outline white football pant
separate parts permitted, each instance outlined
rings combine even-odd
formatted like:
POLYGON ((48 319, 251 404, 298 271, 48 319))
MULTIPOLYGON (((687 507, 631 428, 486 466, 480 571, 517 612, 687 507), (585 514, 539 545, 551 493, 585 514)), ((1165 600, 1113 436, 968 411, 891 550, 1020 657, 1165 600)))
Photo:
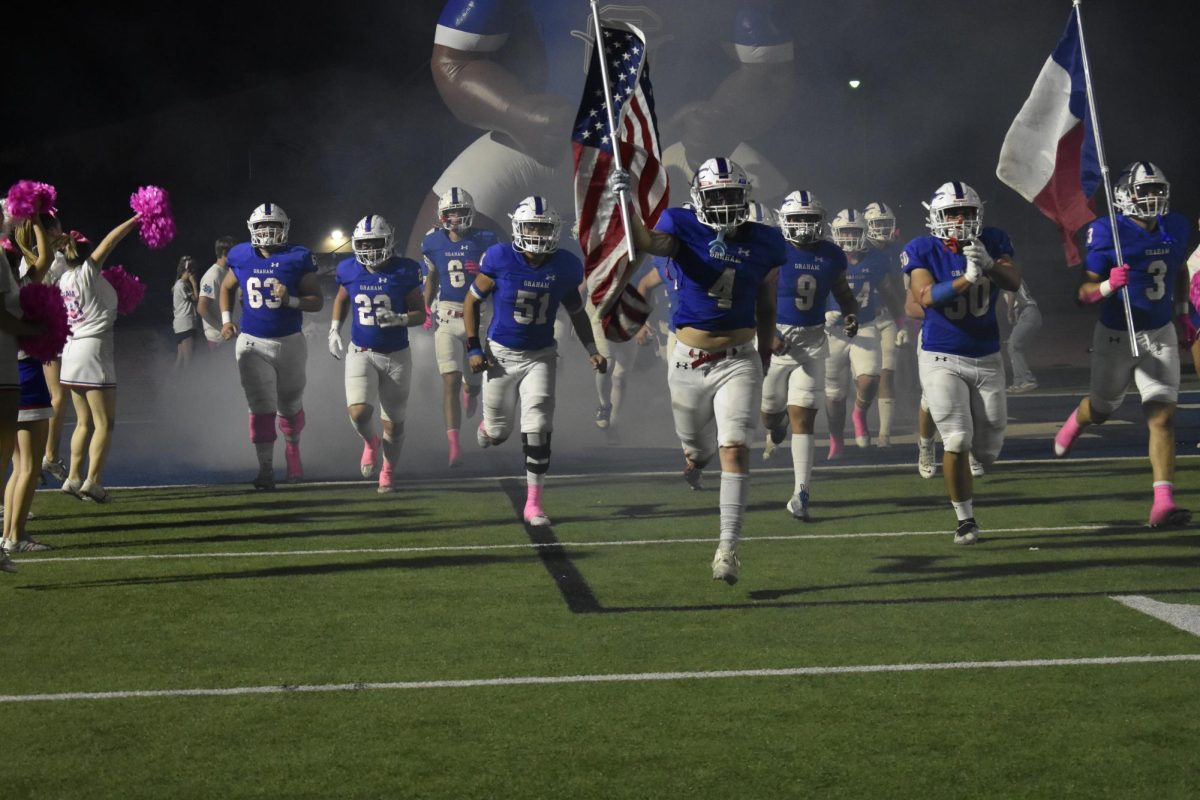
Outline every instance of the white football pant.
POLYGON ((982 358, 977 358, 920 350, 918 358, 919 373, 923 396, 942 439, 945 452, 971 453, 986 466, 994 462, 1002 448, 1007 421, 1005 378, 1002 356, 999 352, 982 358))
POLYGON ((668 377, 676 432, 688 458, 700 467, 706 465, 717 452, 718 446, 747 446, 756 430, 763 373, 758 353, 752 343, 715 351, 706 351, 677 342, 670 360, 671 368, 668 377))
POLYGON ((1140 356, 1135 360, 1130 353, 1127 332, 1114 330, 1097 323, 1094 329, 1091 359, 1090 402, 1092 408, 1104 415, 1110 414, 1120 406, 1132 380, 1140 395, 1142 403, 1153 401, 1177 404, 1180 379, 1180 355, 1173 323, 1168 323, 1157 330, 1136 332, 1140 356))
POLYGON ((361 348, 351 343, 347 350, 345 358, 345 386, 347 407, 362 404, 378 408, 383 420, 399 424, 404 423, 412 375, 412 359, 411 350, 407 348, 389 353, 382 353, 361 348))
POLYGON ((783 354, 773 354, 769 368, 763 384, 761 410, 764 414, 775 415, 783 413, 788 405, 817 410, 824 390, 826 362, 829 351, 828 340, 823 325, 802 326, 780 325, 778 331, 788 346, 783 354))
POLYGON ((878 332, 873 322, 860 326, 855 337, 847 337, 840 324, 828 329, 829 353, 826 363, 825 384, 825 393, 830 400, 836 401, 844 399, 853 379, 861 375, 878 376, 881 368, 882 358, 878 332))
POLYGON ((490 346, 492 364, 487 369, 482 395, 484 429, 490 439, 498 443, 507 439, 513 431, 518 397, 521 405, 520 431, 524 434, 552 432, 555 397, 557 350, 555 346, 533 351, 514 350, 491 341, 490 346))
POLYGON ((303 334, 298 332, 281 338, 269 338, 257 337, 243 332, 237 336, 235 351, 242 386, 251 414, 277 414, 290 418, 302 410, 302 401, 306 380, 307 343, 303 334))
MULTIPOLYGON (((472 373, 467 362, 465 325, 463 321, 461 304, 437 302, 437 324, 434 334, 435 353, 439 374, 462 373, 464 383, 475 388, 481 385, 483 378, 482 374, 472 373)), ((486 310, 491 306, 487 303, 481 316, 480 331, 486 331, 490 315, 486 310)))

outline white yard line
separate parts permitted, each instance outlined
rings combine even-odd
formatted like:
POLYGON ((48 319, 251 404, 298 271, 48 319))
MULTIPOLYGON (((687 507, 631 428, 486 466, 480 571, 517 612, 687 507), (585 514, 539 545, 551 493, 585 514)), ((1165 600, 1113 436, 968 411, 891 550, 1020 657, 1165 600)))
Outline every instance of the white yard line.
MULTIPOLYGON (((643 540, 581 541, 503 543, 393 547, 341 548, 311 549, 307 550, 134 554, 99 556, 79 556, 21 557, 17 559, 22 567, 38 564, 101 561, 134 561, 231 558, 286 558, 300 556, 374 554, 406 554, 465 551, 532 550, 543 548, 585 548, 693 544, 711 544, 715 539, 711 537, 670 538, 643 540)), ((890 531, 846 533, 745 536, 741 541, 788 541, 929 536, 951 536, 946 529, 924 531, 890 531)), ((1122 526, 1094 525, 1036 527, 988 528, 985 534, 1066 532, 1070 531, 1111 530, 1122 526)), ((1132 530, 1145 526, 1125 526, 1132 530)))
POLYGON ((541 685, 620 683, 757 678, 781 678, 834 675, 1057 667, 1104 666, 1161 663, 1200 662, 1200 654, 1173 655, 946 662, 902 664, 877 664, 822 667, 817 666, 788 668, 675 672, 659 672, 465 679, 453 680, 361 682, 341 684, 285 685, 127 691, 82 692, 0 695, 0 703, 53 702, 189 697, 218 697, 271 694, 350 692, 357 691, 459 689, 541 685))

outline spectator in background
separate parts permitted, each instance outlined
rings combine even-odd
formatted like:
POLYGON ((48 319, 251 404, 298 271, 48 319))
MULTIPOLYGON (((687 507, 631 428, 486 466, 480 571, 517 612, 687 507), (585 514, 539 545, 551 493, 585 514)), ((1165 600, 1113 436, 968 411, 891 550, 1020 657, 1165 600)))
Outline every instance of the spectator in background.
POLYGON ((173 325, 174 339, 177 347, 175 365, 176 369, 187 367, 193 354, 196 322, 196 301, 198 293, 195 258, 184 255, 177 266, 177 277, 172 290, 173 306, 173 325))
POLYGON ((204 274, 200 282, 197 309, 209 350, 215 350, 221 347, 225 342, 221 335, 221 320, 218 295, 222 283, 228 271, 227 255, 236 242, 232 236, 224 236, 216 240, 215 247, 216 261, 204 274))
POLYGON ((1022 393, 1038 388, 1038 382, 1028 366, 1026 352, 1042 324, 1042 317, 1036 301, 1032 296, 1026 283, 1022 281, 1017 291, 1004 293, 1008 311, 1008 318, 1012 327, 1008 343, 1008 351, 1012 368, 1012 383, 1008 388, 1008 393, 1022 393))

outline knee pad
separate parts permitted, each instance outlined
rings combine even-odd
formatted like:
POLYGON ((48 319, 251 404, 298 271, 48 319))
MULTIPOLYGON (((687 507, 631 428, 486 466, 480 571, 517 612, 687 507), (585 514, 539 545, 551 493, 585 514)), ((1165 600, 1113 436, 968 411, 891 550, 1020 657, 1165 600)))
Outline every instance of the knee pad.
POLYGON ((305 414, 303 408, 292 416, 287 416, 279 415, 279 429, 286 439, 290 439, 299 436, 305 426, 305 414))
POLYGON ((551 451, 550 445, 551 433, 535 433, 533 434, 522 434, 523 450, 526 460, 526 467, 529 472, 536 474, 545 474, 548 470, 551 451))
POLYGON ((943 433, 942 438, 944 451, 954 453, 965 453, 971 450, 972 444, 972 435, 968 432, 956 432, 948 434, 943 433))
POLYGON ((249 435, 252 443, 267 443, 276 441, 277 437, 275 425, 275 414, 271 413, 263 414, 249 413, 249 435))

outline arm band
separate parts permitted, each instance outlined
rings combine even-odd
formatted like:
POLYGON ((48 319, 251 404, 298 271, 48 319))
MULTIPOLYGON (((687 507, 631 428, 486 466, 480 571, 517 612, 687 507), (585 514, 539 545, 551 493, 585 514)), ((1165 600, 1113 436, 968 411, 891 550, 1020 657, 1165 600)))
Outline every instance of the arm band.
POLYGON ((483 353, 480 338, 476 336, 472 337, 468 337, 467 340, 468 356, 478 356, 482 357, 483 353))
POLYGON ((941 306, 953 301, 958 295, 953 284, 953 280, 948 280, 933 285, 930 290, 930 295, 933 305, 937 306, 941 306))
POLYGON ((232 324, 232 311, 222 311, 221 314, 222 324, 232 324))
POLYGON ((477 285, 473 283, 470 288, 470 292, 479 300, 486 300, 490 292, 481 292, 477 286, 477 285))
POLYGON ((1107 279, 1099 283, 1099 293, 1101 298, 1106 298, 1112 295, 1114 291, 1109 280, 1107 279))
POLYGON ((286 302, 287 307, 291 309, 300 309, 300 299, 297 297, 289 295, 289 296, 286 302))

